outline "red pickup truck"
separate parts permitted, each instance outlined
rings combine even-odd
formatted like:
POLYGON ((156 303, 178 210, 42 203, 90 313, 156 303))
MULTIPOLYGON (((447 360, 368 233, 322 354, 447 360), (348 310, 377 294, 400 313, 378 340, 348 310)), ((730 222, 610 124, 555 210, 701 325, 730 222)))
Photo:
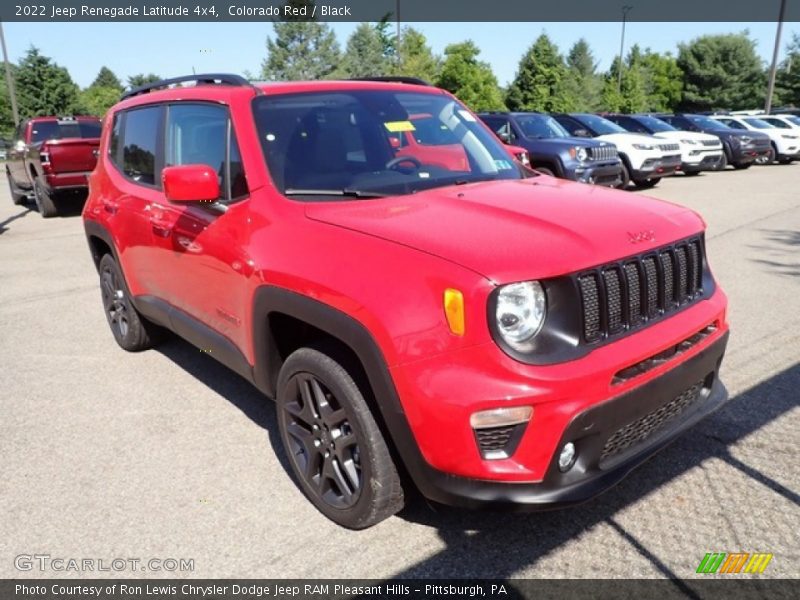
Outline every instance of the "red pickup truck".
POLYGON ((12 198, 15 204, 21 204, 32 195, 43 218, 54 217, 58 212, 57 201, 64 191, 85 192, 88 187, 88 176, 96 165, 102 121, 96 117, 37 117, 23 121, 16 130, 14 143, 9 151, 6 172, 12 198))

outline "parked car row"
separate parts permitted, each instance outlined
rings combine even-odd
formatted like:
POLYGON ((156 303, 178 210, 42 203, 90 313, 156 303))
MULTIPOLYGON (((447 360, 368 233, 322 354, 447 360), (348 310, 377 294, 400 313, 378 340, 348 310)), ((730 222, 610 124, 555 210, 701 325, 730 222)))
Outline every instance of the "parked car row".
POLYGON ((770 164, 776 161, 786 164, 800 158, 800 117, 792 115, 771 115, 767 117, 679 114, 612 114, 564 113, 551 115, 532 112, 486 112, 478 115, 504 143, 527 149, 532 168, 547 174, 576 181, 622 188, 626 188, 632 183, 637 189, 653 187, 663 178, 679 172, 691 175, 710 170, 721 170, 730 165, 736 169, 747 169, 754 163, 770 164))

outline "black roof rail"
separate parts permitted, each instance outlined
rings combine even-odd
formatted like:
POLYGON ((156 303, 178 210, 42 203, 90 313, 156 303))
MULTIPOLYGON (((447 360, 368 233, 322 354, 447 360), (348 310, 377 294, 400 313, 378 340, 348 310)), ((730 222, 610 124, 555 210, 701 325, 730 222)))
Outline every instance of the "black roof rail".
POLYGON ((398 76, 375 76, 369 77, 351 78, 350 81, 365 81, 388 82, 402 83, 416 85, 426 86, 431 87, 430 83, 422 79, 414 77, 398 76))
POLYGON ((194 81, 198 84, 210 84, 236 86, 247 86, 256 88, 246 79, 235 74, 212 73, 208 74, 196 74, 166 79, 155 81, 130 90, 122 95, 122 100, 149 92, 158 89, 181 83, 194 81))

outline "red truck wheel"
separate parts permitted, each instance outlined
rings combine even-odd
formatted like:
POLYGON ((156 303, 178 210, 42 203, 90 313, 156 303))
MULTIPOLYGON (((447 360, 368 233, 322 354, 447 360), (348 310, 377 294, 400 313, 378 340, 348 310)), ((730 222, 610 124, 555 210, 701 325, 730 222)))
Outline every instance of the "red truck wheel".
POLYGON ((34 182, 33 188, 35 201, 40 214, 44 218, 50 218, 55 216, 59 213, 57 207, 53 200, 52 196, 37 179, 34 182))
POLYGON ((19 191, 13 183, 9 169, 6 166, 6 176, 8 181, 10 193, 12 201, 15 205, 22 205, 25 201, 27 195, 19 191))

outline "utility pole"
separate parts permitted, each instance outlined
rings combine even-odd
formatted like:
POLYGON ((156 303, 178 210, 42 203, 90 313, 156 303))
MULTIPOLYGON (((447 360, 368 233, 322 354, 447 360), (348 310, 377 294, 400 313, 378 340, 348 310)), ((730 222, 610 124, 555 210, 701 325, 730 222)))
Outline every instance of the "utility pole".
POLYGON ((765 107, 765 113, 770 114, 772 108, 772 104, 776 77, 777 65, 780 47, 780 43, 782 32, 782 27, 785 14, 786 0, 781 0, 774 48, 771 66, 769 75, 769 79, 767 95, 765 107))
POLYGON ((0 23, 0 44, 2 48, 6 79, 8 91, 10 98, 12 110, 12 115, 15 127, 19 124, 19 116, 13 79, 7 53, 3 29, 1 20, 0 23))
POLYGON ((628 5, 622 6, 622 26, 620 50, 619 56, 618 81, 618 93, 621 93, 622 75, 624 64, 624 60, 623 56, 624 50, 624 44, 626 24, 627 14, 633 7, 628 5))

